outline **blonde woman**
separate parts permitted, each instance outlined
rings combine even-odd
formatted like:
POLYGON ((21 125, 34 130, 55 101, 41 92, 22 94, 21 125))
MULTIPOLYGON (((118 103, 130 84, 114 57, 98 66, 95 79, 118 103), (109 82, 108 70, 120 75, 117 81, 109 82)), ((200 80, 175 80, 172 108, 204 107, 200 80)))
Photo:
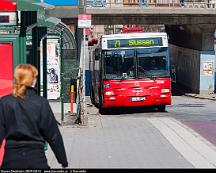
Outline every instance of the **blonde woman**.
POLYGON ((64 144, 53 113, 47 100, 42 97, 37 95, 34 88, 37 80, 38 70, 33 66, 29 64, 21 64, 16 67, 14 74, 14 86, 12 94, 5 96, 0 99, 0 145, 5 137, 6 140, 5 151, 2 168, 5 169, 47 169, 49 168, 45 154, 44 147, 44 141, 47 141, 51 147, 59 163, 64 167, 68 166, 64 144))

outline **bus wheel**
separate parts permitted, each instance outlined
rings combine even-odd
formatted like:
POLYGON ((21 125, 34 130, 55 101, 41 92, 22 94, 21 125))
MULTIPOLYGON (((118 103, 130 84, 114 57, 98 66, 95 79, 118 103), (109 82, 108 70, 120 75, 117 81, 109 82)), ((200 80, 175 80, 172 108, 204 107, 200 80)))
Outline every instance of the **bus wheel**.
POLYGON ((157 107, 159 112, 165 112, 166 108, 166 105, 161 105, 157 107))

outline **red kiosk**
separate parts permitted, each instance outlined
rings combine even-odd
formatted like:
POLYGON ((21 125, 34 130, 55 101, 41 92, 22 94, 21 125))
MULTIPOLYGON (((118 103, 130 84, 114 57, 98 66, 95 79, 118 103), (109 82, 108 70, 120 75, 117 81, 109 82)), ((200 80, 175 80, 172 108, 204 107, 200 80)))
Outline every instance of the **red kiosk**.
MULTIPOLYGON (((8 40, 8 41, 4 39, 0 41, 0 97, 7 94, 11 92, 12 87, 13 71, 13 41, 8 40)), ((17 20, 16 3, 13 2, 9 0, 1 0, 0 3, 0 28, 5 27, 13 26, 17 25, 17 20)), ((0 29, 0 36, 3 36, 3 34, 7 34, 7 32, 6 30, 2 31, 0 29)))

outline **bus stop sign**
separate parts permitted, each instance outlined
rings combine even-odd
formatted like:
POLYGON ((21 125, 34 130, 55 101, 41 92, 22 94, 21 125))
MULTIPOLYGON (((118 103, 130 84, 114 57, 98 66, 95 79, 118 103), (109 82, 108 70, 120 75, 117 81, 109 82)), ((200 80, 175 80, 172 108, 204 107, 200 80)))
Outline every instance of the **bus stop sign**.
POLYGON ((78 17, 78 28, 90 28, 91 26, 91 15, 87 14, 79 14, 78 17))

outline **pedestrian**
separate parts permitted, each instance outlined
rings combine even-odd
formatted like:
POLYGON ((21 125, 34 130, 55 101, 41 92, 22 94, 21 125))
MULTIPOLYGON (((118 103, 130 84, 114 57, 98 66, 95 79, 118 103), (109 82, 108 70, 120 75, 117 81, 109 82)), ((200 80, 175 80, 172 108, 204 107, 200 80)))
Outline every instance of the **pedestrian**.
POLYGON ((159 67, 157 63, 155 58, 151 58, 149 63, 148 66, 149 70, 158 70, 159 68, 159 67))
POLYGON ((51 147, 58 161, 63 167, 67 167, 68 165, 66 154, 62 137, 58 127, 57 122, 52 111, 48 101, 43 97, 37 95, 34 88, 37 81, 38 70, 33 66, 29 64, 20 64, 15 68, 14 75, 14 86, 11 94, 5 96, 0 99, 0 145, 4 139, 6 139, 5 150, 3 162, 2 167, 4 169, 48 169, 50 168, 47 162, 47 159, 45 155, 44 144, 46 140, 51 147))
POLYGON ((184 5, 184 0, 180 0, 180 4, 182 8, 184 5))

